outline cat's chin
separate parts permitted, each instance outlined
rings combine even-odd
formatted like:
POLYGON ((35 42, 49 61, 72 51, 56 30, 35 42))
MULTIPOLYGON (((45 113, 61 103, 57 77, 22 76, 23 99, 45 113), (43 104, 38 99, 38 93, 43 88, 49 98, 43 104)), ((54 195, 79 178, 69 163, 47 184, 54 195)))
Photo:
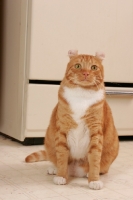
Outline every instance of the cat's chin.
POLYGON ((81 86, 81 85, 84 86, 88 86, 91 85, 89 86, 93 85, 89 82, 91 81, 86 80, 82 80, 78 81, 79 80, 73 80, 75 81, 70 81, 69 83, 74 85, 81 86))
POLYGON ((93 88, 97 88, 97 90, 99 86, 90 82, 86 80, 78 82, 75 82, 74 85, 81 87, 88 88, 92 89, 91 88, 95 89, 93 88))
POLYGON ((97 84, 93 84, 95 83, 92 81, 91 82, 88 80, 66 80, 64 81, 65 85, 67 85, 69 87, 82 87, 88 89, 95 89, 93 90, 97 89, 96 90, 101 88, 101 83, 97 84))
POLYGON ((82 80, 75 80, 71 82, 70 83, 76 86, 87 87, 96 87, 102 83, 96 84, 95 85, 94 81, 92 81, 84 79, 82 80))

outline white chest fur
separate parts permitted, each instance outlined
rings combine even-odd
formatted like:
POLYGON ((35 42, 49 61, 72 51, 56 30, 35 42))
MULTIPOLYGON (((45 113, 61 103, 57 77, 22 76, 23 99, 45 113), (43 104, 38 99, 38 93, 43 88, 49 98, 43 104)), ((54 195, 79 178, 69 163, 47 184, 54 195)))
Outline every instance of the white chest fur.
POLYGON ((84 158, 87 152, 89 144, 90 139, 89 136, 89 130, 88 128, 82 120, 78 125, 76 129, 71 129, 68 134, 67 141, 68 145, 70 149, 70 153, 73 158, 77 159, 84 158))
POLYGON ((97 91, 89 90, 84 89, 79 87, 75 88, 72 88, 64 87, 64 97, 67 101, 68 102, 73 113, 72 116, 75 121, 78 125, 76 129, 71 129, 68 134, 67 140, 69 148, 70 148, 70 152, 73 158, 77 159, 84 158, 87 152, 90 139, 89 134, 89 129, 85 123, 81 118, 81 117, 85 115, 86 110, 91 106, 103 99, 104 95, 104 91, 101 89, 97 91))

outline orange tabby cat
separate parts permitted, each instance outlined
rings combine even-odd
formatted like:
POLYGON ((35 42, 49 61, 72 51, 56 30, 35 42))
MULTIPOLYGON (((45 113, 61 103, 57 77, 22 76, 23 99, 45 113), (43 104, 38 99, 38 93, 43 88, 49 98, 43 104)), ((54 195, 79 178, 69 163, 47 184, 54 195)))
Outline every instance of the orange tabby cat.
POLYGON ((99 174, 107 173, 111 164, 117 156, 119 147, 118 137, 116 129, 114 125, 112 114, 109 106, 105 99, 104 76, 104 72, 102 62, 104 58, 104 54, 100 54, 96 53, 96 56, 88 55, 78 55, 77 51, 70 50, 69 53, 70 60, 67 66, 65 76, 60 85, 58 96, 58 103, 54 109, 51 118, 45 137, 45 146, 46 150, 34 153, 26 157, 26 162, 34 162, 44 160, 49 160, 54 164, 53 168, 48 168, 48 174, 56 174, 54 181, 55 184, 66 184, 68 180, 68 176, 88 177, 89 187, 92 189, 101 189, 104 184, 100 181, 99 174))

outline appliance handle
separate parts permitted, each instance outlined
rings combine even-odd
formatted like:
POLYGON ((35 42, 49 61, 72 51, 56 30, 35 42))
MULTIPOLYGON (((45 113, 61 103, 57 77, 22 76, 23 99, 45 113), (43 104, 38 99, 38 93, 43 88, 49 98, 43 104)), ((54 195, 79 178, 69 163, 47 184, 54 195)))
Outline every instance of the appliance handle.
POLYGON ((125 88, 123 89, 118 88, 120 89, 117 88, 117 89, 112 88, 114 89, 108 89, 108 88, 104 91, 106 91, 106 95, 110 95, 123 96, 133 96, 133 88, 129 89, 128 87, 127 91, 125 88))

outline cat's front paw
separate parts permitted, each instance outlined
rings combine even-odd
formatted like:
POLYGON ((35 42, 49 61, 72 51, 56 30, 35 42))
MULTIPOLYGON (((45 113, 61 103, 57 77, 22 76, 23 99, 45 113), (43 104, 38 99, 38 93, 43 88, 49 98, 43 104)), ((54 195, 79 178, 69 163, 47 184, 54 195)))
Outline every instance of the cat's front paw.
POLYGON ((87 179, 89 177, 89 173, 87 173, 86 175, 87 179))
POLYGON ((55 176, 53 180, 54 183, 58 185, 65 185, 66 183, 66 179, 62 177, 58 176, 55 176))
POLYGON ((49 167, 47 170, 47 173, 51 175, 56 175, 57 173, 57 169, 53 167, 49 167))
POLYGON ((103 182, 101 181, 93 181, 89 182, 89 188, 95 190, 99 190, 103 188, 103 182))

